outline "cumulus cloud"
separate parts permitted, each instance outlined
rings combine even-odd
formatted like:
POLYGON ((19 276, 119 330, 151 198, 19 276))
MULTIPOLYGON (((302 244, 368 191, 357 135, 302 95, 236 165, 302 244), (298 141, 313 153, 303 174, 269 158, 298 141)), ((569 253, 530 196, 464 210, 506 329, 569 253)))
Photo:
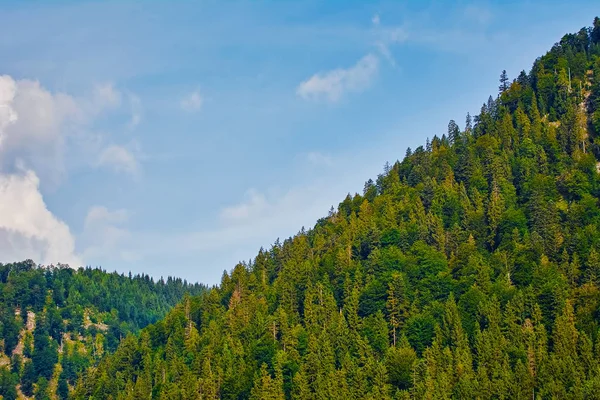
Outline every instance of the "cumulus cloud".
MULTIPOLYGON (((41 190, 45 185, 56 186, 66 171, 66 154, 69 149, 77 149, 71 156, 97 154, 102 147, 103 138, 91 132, 92 123, 107 110, 121 107, 123 95, 111 83, 95 85, 87 96, 76 97, 63 93, 49 91, 36 80, 16 80, 4 74, 0 79, 0 261, 6 262, 29 258, 44 264, 61 262, 76 266, 82 265, 81 255, 75 252, 75 239, 67 225, 47 208, 41 190)), ((130 173, 138 173, 138 162, 130 151, 119 146, 107 146, 100 152, 97 163, 130 173)), ((100 211, 96 210, 85 224, 93 227, 94 218, 99 219, 100 211)))
POLYGON ((73 266, 81 266, 81 260, 75 253, 75 241, 67 225, 48 210, 39 189, 40 180, 33 168, 50 169, 59 164, 63 141, 61 135, 61 127, 65 120, 71 118, 75 120, 80 117, 78 108, 71 97, 63 94, 52 94, 43 88, 38 82, 25 80, 17 81, 6 75, 0 78, 0 200, 0 261, 6 262, 30 258, 43 264, 58 263, 67 263, 73 266), (16 168, 17 172, 8 172, 5 167, 16 168))
POLYGON ((59 180, 64 170, 63 158, 65 143, 63 127, 69 122, 74 123, 82 118, 81 112, 73 98, 61 93, 53 94, 46 90, 37 81, 22 80, 16 81, 9 76, 0 76, 0 168, 5 169, 14 165, 19 160, 45 178, 55 181, 59 180))
POLYGON ((78 148, 74 155, 78 156, 83 151, 97 151, 101 141, 91 133, 90 127, 94 121, 106 111, 120 106, 122 94, 111 84, 96 85, 87 97, 76 97, 60 92, 50 92, 37 81, 27 80, 16 80, 9 76, 0 76, 0 171, 11 171, 17 162, 34 171, 39 178, 43 187, 56 187, 66 174, 65 156, 71 145, 78 148), (89 148, 92 143, 96 143, 96 147, 89 148))
POLYGON ((184 111, 190 112, 194 112, 198 111, 202 108, 204 100, 200 93, 197 90, 190 93, 183 98, 180 103, 181 107, 184 111))
POLYGON ((33 171, 27 170, 20 174, 0 174, 0 239, 0 262, 9 262, 26 259, 31 259, 44 264, 66 263, 73 267, 81 266, 81 260, 75 253, 75 241, 67 225, 52 214, 47 208, 39 189, 39 179, 33 171))
POLYGON ((16 84, 10 77, 4 76, 0 76, 0 147, 4 139, 4 132, 7 127, 17 121, 17 115, 12 105, 16 92, 16 84))
POLYGON ((137 176, 139 172, 139 164, 137 158, 131 151, 124 147, 119 145, 110 145, 102 150, 97 161, 97 166, 109 168, 116 172, 123 172, 133 176, 137 176))
POLYGON ((367 54, 354 65, 346 69, 340 68, 330 71, 316 74, 301 83, 297 89, 297 95, 305 99, 313 99, 318 100, 323 99, 332 102, 336 102, 345 94, 349 92, 358 92, 364 90, 370 86, 373 79, 378 71, 379 61, 377 57, 372 54, 367 54))

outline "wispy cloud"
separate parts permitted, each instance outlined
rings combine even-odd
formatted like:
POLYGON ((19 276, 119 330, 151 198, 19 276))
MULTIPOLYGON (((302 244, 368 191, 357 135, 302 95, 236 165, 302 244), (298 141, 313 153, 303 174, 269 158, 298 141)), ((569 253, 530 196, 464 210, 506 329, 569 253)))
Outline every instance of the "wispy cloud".
POLYGON ((260 217, 269 207, 266 197, 255 189, 249 189, 245 195, 246 199, 244 202, 236 205, 223 208, 220 213, 220 216, 223 221, 227 223, 238 223, 252 218, 254 219, 260 217))
POLYGON ((440 21, 429 13, 416 14, 400 23, 389 25, 383 23, 379 14, 375 14, 372 19, 373 27, 372 26, 373 43, 379 54, 396 67, 396 63, 393 50, 394 46, 406 43, 416 44, 428 48, 440 51, 460 53, 473 51, 475 49, 490 45, 495 38, 487 35, 486 30, 493 17, 493 10, 488 6, 476 3, 444 10, 450 17, 440 21))
POLYGON ((94 206, 89 209, 85 219, 83 232, 80 239, 83 243, 84 250, 82 256, 87 259, 94 259, 106 257, 108 254, 112 258, 127 261, 133 261, 137 259, 136 254, 121 247, 121 244, 128 241, 131 237, 131 233, 124 225, 129 221, 130 213, 124 209, 120 209, 112 211, 104 206, 94 206))
POLYGON ((309 152, 306 156, 306 160, 307 160, 309 164, 317 166, 329 166, 333 165, 333 159, 331 156, 321 153, 317 151, 311 151, 313 152, 309 152))
POLYGON ((191 112, 195 112, 199 111, 202 107, 204 102, 203 98, 198 90, 197 90, 188 94, 182 99, 180 103, 181 107, 184 111, 191 112))
POLYGON ((121 103, 122 97, 120 91, 117 90, 112 83, 105 83, 101 84, 95 84, 93 92, 93 100, 95 105, 97 109, 101 109, 107 107, 118 107, 121 103))
MULTIPOLYGON (((189 264, 190 258, 199 260, 198 267, 210 265, 196 274, 192 271, 189 276, 210 284, 217 283, 223 270, 233 268, 236 262, 255 256, 258 248, 270 246, 277 237, 283 239, 298 232, 303 226, 307 229, 313 226, 318 218, 326 216, 331 206, 336 206, 348 190, 360 190, 365 180, 381 171, 381 162, 398 144, 393 141, 382 149, 378 146, 362 149, 359 154, 353 153, 325 155, 315 151, 297 155, 298 179, 283 185, 275 185, 260 189, 256 187, 249 188, 238 201, 223 207, 218 212, 215 221, 175 232, 148 231, 132 232, 117 243, 112 254, 139 254, 141 266, 146 260, 161 259, 172 259, 174 254, 186 254, 186 263, 191 269, 195 264, 189 264), (304 168, 305 164, 322 165, 328 164, 327 168, 304 168), (357 158, 361 159, 361 163, 356 163, 357 158)), ((164 272, 157 270, 158 275, 164 272)))
POLYGON ((98 157, 97 166, 109 168, 116 172, 123 172, 129 174, 134 177, 138 176, 140 169, 139 162, 133 152, 123 146, 117 145, 110 145, 102 150, 98 157))
POLYGON ((387 27, 382 25, 380 19, 379 14, 377 14, 371 19, 374 26, 375 35, 376 39, 374 44, 380 54, 394 66, 396 66, 396 61, 389 46, 405 42, 409 39, 409 34, 406 28, 402 26, 387 27))
POLYGON ((379 61, 375 55, 371 54, 367 54, 354 65, 346 69, 340 68, 326 72, 318 73, 314 75, 300 84, 296 90, 297 95, 307 100, 325 100, 331 102, 335 102, 341 99, 341 97, 350 92, 359 92, 368 88, 371 84, 378 71, 379 61))
POLYGON ((379 14, 375 14, 374 16, 373 14, 372 20, 371 18, 372 23, 376 26, 380 24, 380 18, 379 14))
MULTIPOLYGON (((352 92, 359 92, 368 88, 372 83, 379 70, 379 56, 370 52, 362 58, 354 65, 348 68, 338 68, 330 71, 317 73, 300 84, 296 91, 297 95, 307 100, 325 100, 333 103, 338 101, 346 94, 352 92)), ((375 38, 374 45, 379 55, 395 66, 396 62, 390 48, 393 45, 406 42, 410 37, 408 30, 403 26, 382 26, 380 14, 375 14, 371 19, 375 38)))

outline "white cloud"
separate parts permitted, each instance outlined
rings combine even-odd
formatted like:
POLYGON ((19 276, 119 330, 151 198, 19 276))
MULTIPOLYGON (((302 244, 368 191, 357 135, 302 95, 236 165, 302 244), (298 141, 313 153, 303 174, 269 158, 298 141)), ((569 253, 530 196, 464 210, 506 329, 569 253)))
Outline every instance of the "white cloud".
POLYGON ((180 103, 181 106, 184 111, 191 112, 199 111, 202 107, 204 102, 203 98, 197 90, 190 93, 183 98, 180 103))
POLYGON ((3 162, 0 166, 0 244, 0 261, 7 262, 30 258, 43 264, 58 263, 67 263, 73 266, 81 266, 81 260, 75 253, 75 241, 67 225, 51 213, 47 208, 39 188, 40 180, 33 168, 37 168, 45 172, 60 171, 62 153, 64 142, 61 129, 66 120, 78 121, 81 113, 72 97, 64 94, 52 94, 43 88, 38 82, 25 80, 17 81, 6 75, 0 77, 0 158, 3 162), (15 173, 5 172, 6 167, 19 170, 15 173))
POLYGON ((95 143, 100 144, 100 140, 91 133, 91 125, 104 111, 121 106, 121 93, 111 84, 96 85, 87 97, 76 97, 60 92, 53 93, 44 88, 38 81, 26 80, 15 80, 8 75, 0 76, 0 171, 12 170, 17 162, 34 171, 39 178, 43 187, 56 187, 66 174, 66 154, 73 145, 77 150, 70 159, 71 164, 78 157, 89 161, 89 156, 82 154, 86 151, 99 151, 85 147, 95 143))
POLYGON ((297 89, 297 95, 305 99, 324 99, 331 102, 335 102, 348 92, 358 92, 364 90, 370 86, 372 81, 378 70, 379 61, 377 57, 372 54, 367 54, 351 67, 346 69, 339 68, 328 72, 316 74, 300 84, 297 89))
POLYGON ((16 92, 16 83, 10 77, 4 76, 0 76, 0 147, 4 139, 4 130, 10 125, 16 122, 18 118, 16 111, 13 109, 12 105, 16 92))
POLYGON ((392 65, 392 66, 396 66, 396 62, 388 45, 387 45, 382 42, 378 42, 375 44, 378 50, 384 58, 388 60, 392 65))
POLYGON ((115 145, 111 145, 103 149, 99 156, 97 162, 97 166, 110 168, 114 171, 127 173, 133 176, 137 176, 140 168, 136 156, 129 150, 123 146, 115 145))
POLYGON ((116 89, 112 83, 106 83, 102 84, 97 84, 94 86, 93 97, 95 104, 98 109, 114 107, 118 107, 121 103, 121 93, 116 89))
MULTIPOLYGON (((6 262, 29 258, 44 264, 62 262, 78 267, 89 254, 117 247, 117 242, 127 237, 127 231, 117 225, 125 223, 128 215, 122 210, 112 212, 100 207, 95 207, 90 210, 85 222, 83 241, 93 245, 78 247, 87 250, 80 254, 75 252, 75 240, 68 226, 47 208, 41 190, 46 185, 55 186, 66 171, 67 151, 71 167, 75 158, 83 158, 85 165, 90 163, 138 176, 140 168, 136 156, 139 151, 134 140, 129 146, 105 145, 105 136, 92 131, 93 123, 106 111, 123 106, 123 95, 111 83, 95 85, 89 95, 82 97, 74 97, 64 93, 50 92, 37 81, 19 80, 6 75, 0 77, 0 261, 6 262)), ((135 127, 141 119, 141 105, 138 96, 127 94, 132 113, 130 127, 135 127)), ((132 254, 124 251, 123 258, 132 259, 132 254)))
POLYGON ((179 271, 190 279, 212 284, 218 282, 224 269, 230 270, 239 261, 254 257, 260 247, 268 248, 278 237, 284 239, 298 232, 303 225, 308 230, 320 218, 326 216, 331 206, 336 207, 349 190, 361 191, 365 181, 381 172, 381 160, 392 159, 401 144, 395 140, 383 144, 364 146, 357 152, 331 155, 323 155, 317 152, 300 154, 295 158, 297 169, 289 171, 294 177, 281 186, 249 189, 239 201, 221 208, 214 221, 202 221, 181 230, 124 230, 123 214, 104 218, 105 210, 92 213, 91 220, 110 220, 112 226, 125 231, 116 230, 113 234, 118 240, 109 240, 115 247, 96 245, 82 253, 91 259, 105 261, 109 259, 126 267, 142 269, 157 276, 172 273, 156 266, 149 270, 149 265, 156 265, 157 259, 166 264, 178 263, 179 271), (305 168, 311 159, 320 162, 331 160, 332 164, 327 168, 305 168), (356 159, 360 159, 362 163, 356 163, 356 159), (135 263, 125 261, 134 259, 135 263))
POLYGON ((220 214, 221 218, 227 223, 238 222, 251 218, 255 218, 263 213, 268 207, 268 205, 265 196, 254 189, 250 189, 245 193, 246 201, 243 202, 237 205, 223 208, 220 214))
POLYGON ((117 224, 125 222, 128 220, 129 216, 128 212, 126 210, 122 209, 114 211, 109 211, 106 207, 102 206, 94 206, 90 208, 86 217, 84 225, 85 229, 88 229, 100 223, 101 224, 107 223, 112 224, 117 224))
POLYGON ((380 22, 374 25, 372 32, 374 37, 373 43, 381 55, 395 65, 392 49, 394 45, 409 42, 437 50, 459 53, 472 52, 482 47, 489 48, 493 47, 495 38, 486 35, 485 29, 493 17, 492 10, 484 5, 478 4, 471 4, 464 7, 448 8, 443 9, 446 17, 441 20, 432 19, 430 14, 426 13, 414 16, 398 25, 387 26, 380 22))
POLYGON ((80 112, 73 98, 64 94, 52 94, 43 88, 38 82, 25 80, 15 81, 9 76, 1 76, 0 81, 0 157, 1 167, 12 167, 18 159, 44 177, 57 181, 64 172, 63 157, 65 142, 62 129, 67 121, 75 122, 81 118, 80 112))
POLYGON ((380 54, 390 62, 392 66, 396 66, 396 62, 390 49, 390 47, 396 44, 403 43, 409 39, 409 34, 406 28, 398 26, 394 27, 380 27, 379 23, 375 25, 377 27, 376 34, 377 38, 375 42, 375 46, 378 50, 380 54))
POLYGON ((392 44, 402 43, 408 40, 410 36, 407 30, 403 27, 391 27, 393 28, 388 28, 383 31, 384 38, 387 43, 392 44))
POLYGON ((0 238, 0 262, 11 262, 19 260, 30 259, 43 264, 59 263, 68 264, 73 267, 81 266, 81 260, 75 253, 75 241, 67 225, 56 217, 48 210, 39 190, 39 179, 33 171, 29 170, 21 174, 0 174, 0 238))

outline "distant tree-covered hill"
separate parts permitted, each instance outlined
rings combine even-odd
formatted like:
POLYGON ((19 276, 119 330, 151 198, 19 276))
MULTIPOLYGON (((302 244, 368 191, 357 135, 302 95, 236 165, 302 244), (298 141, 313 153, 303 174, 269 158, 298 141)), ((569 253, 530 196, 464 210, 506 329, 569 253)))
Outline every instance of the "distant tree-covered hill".
POLYGON ((18 394, 28 396, 36 395, 36 399, 53 398, 67 398, 69 386, 75 384, 78 373, 95 364, 105 355, 115 350, 122 338, 160 319, 187 294, 196 295, 205 290, 204 286, 170 278, 156 282, 147 275, 126 276, 97 269, 88 268, 76 270, 63 266, 41 267, 29 260, 18 263, 0 265, 0 394, 5 399, 14 399, 18 394))

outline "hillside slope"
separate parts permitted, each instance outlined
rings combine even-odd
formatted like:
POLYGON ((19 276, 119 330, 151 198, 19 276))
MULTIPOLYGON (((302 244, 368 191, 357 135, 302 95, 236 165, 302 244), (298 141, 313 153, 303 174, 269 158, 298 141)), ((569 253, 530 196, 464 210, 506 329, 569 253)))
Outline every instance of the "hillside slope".
POLYGON ((71 396, 75 398, 245 399, 536 398, 597 398, 600 388, 600 206, 599 142, 600 126, 600 19, 594 19, 594 26, 566 36, 511 83, 503 73, 498 96, 491 97, 472 120, 469 115, 462 130, 451 120, 447 133, 412 151, 364 187, 363 195, 350 196, 312 229, 260 252, 250 264, 238 264, 217 288, 182 302, 163 320, 122 341, 117 351, 83 374, 71 396))
POLYGON ((159 320, 188 293, 193 295, 201 293, 205 288, 200 285, 191 285, 179 279, 155 282, 147 275, 131 277, 90 268, 75 270, 62 266, 45 268, 36 266, 31 260, 19 263, 0 265, 0 395, 7 399, 35 395, 35 399, 54 398, 67 398, 69 386, 75 385, 77 374, 95 364, 105 355, 114 351, 123 337, 159 320))

